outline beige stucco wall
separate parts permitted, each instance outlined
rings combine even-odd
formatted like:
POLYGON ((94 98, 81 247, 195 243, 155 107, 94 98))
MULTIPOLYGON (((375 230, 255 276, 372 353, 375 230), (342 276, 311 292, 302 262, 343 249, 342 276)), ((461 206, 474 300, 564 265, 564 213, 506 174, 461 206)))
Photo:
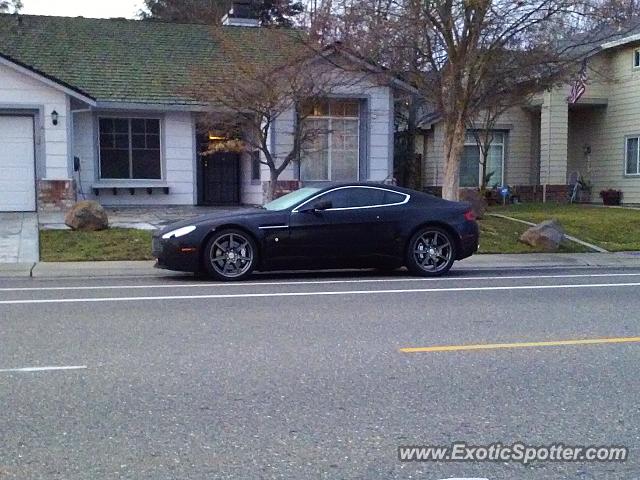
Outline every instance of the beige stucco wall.
MULTIPOLYGON (((613 188, 623 190, 625 203, 640 203, 640 176, 625 176, 625 140, 627 136, 640 135, 640 68, 633 68, 634 49, 640 48, 639 44, 605 51, 589 59, 587 90, 577 105, 568 105, 566 100, 572 85, 566 85, 538 95, 534 102, 542 105, 536 109, 512 109, 497 122, 508 130, 508 141, 505 162, 505 179, 508 184, 566 184, 571 178, 573 173, 578 172, 593 184, 592 201, 600 201, 598 193, 601 189, 613 188), (591 153, 585 153, 585 147, 590 147, 591 153)), ((425 134, 425 156, 424 185, 442 185, 443 133, 441 124, 435 124, 425 134)))
POLYGON ((633 69, 633 53, 640 45, 622 48, 603 55, 607 60, 609 67, 608 73, 611 78, 606 84, 608 104, 603 112, 592 119, 591 135, 592 153, 591 157, 593 192, 592 201, 599 201, 598 192, 603 189, 612 188, 622 190, 624 203, 640 203, 640 176, 625 176, 625 137, 629 135, 640 135, 640 69, 633 69))
MULTIPOLYGON (((501 116, 496 123, 496 129, 506 131, 505 166, 505 183, 511 185, 529 185, 537 164, 532 151, 532 146, 535 142, 534 135, 538 135, 533 122, 535 113, 530 109, 518 107, 514 107, 501 116)), ((444 169, 444 130, 441 122, 433 125, 430 130, 424 131, 424 144, 417 142, 416 152, 424 154, 423 182, 425 186, 441 186, 444 169)))

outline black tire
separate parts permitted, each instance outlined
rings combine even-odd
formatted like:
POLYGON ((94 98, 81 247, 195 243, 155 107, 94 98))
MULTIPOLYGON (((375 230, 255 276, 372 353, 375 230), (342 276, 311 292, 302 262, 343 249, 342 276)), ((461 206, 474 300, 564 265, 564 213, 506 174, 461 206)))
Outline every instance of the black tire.
POLYGON ((203 265, 210 277, 223 281, 241 281, 250 276, 258 263, 258 252, 256 243, 253 237, 244 231, 233 229, 226 229, 215 233, 206 244, 203 257, 203 265))
POLYGON ((446 274, 451 268, 456 259, 456 244, 451 234, 442 228, 434 226, 427 226, 422 228, 412 236, 407 247, 405 262, 409 272, 417 276, 434 277, 440 276, 446 274))

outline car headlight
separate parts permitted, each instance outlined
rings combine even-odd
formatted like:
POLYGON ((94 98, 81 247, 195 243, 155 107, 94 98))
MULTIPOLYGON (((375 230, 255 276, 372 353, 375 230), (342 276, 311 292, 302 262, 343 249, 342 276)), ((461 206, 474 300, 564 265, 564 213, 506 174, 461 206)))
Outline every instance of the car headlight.
POLYGON ((162 236, 163 239, 178 238, 186 235, 196 230, 196 226, 187 226, 169 232, 163 235, 162 236))

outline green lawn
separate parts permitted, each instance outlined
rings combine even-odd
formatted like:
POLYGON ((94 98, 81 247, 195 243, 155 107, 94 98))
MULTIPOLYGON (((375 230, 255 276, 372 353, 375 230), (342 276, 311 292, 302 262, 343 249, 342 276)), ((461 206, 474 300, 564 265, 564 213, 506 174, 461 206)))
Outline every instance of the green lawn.
POLYGON ((492 207, 489 213, 497 213, 537 223, 554 218, 560 222, 565 229, 566 233, 610 251, 627 251, 640 250, 640 210, 616 208, 606 208, 594 206, 580 205, 534 204, 536 203, 499 207, 492 207))
MULTIPOLYGON (((492 207, 489 211, 536 223, 553 218, 559 220, 568 234, 611 251, 621 251, 640 250, 640 210, 617 209, 578 205, 532 204, 522 204, 503 207, 492 207)), ((120 229, 116 228, 98 232, 75 232, 67 230, 46 230, 40 232, 41 260, 46 261, 96 261, 119 260, 151 260, 151 232, 131 229, 120 229)), ((479 223, 481 228, 480 249, 479 253, 535 253, 539 251, 517 241, 527 227, 526 225, 486 215, 479 223)), ((585 252, 590 250, 572 242, 565 242, 561 247, 560 252, 585 252)))
POLYGON ((50 262, 57 261, 61 262, 72 261, 104 261, 127 260, 151 260, 151 232, 142 230, 113 228, 108 230, 93 232, 82 232, 66 230, 44 230, 40 232, 40 250, 41 260, 50 262))
MULTIPOLYGON (((529 246, 518 241, 521 234, 528 228, 526 225, 504 219, 489 216, 485 216, 483 219, 478 221, 481 229, 479 253, 536 253, 544 251, 529 246)), ((586 252, 590 250, 578 244, 571 242, 565 242, 561 245, 560 252, 586 252)))

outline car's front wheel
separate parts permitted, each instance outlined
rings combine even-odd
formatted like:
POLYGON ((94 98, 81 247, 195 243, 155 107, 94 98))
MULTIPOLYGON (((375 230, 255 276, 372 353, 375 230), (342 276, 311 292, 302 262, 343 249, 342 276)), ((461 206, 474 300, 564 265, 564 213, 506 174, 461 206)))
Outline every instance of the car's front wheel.
POLYGON ((227 281, 236 281, 246 279, 253 271, 257 263, 257 248, 254 239, 249 235, 243 231, 230 229, 217 232, 211 237, 207 243, 204 254, 204 265, 209 275, 220 280, 227 281))
POLYGON ((441 228, 433 226, 427 226, 418 231, 411 239, 408 245, 406 256, 406 265, 410 272, 416 275, 425 276, 439 276, 448 272, 451 268, 456 259, 455 243, 452 237, 448 232, 441 228))

